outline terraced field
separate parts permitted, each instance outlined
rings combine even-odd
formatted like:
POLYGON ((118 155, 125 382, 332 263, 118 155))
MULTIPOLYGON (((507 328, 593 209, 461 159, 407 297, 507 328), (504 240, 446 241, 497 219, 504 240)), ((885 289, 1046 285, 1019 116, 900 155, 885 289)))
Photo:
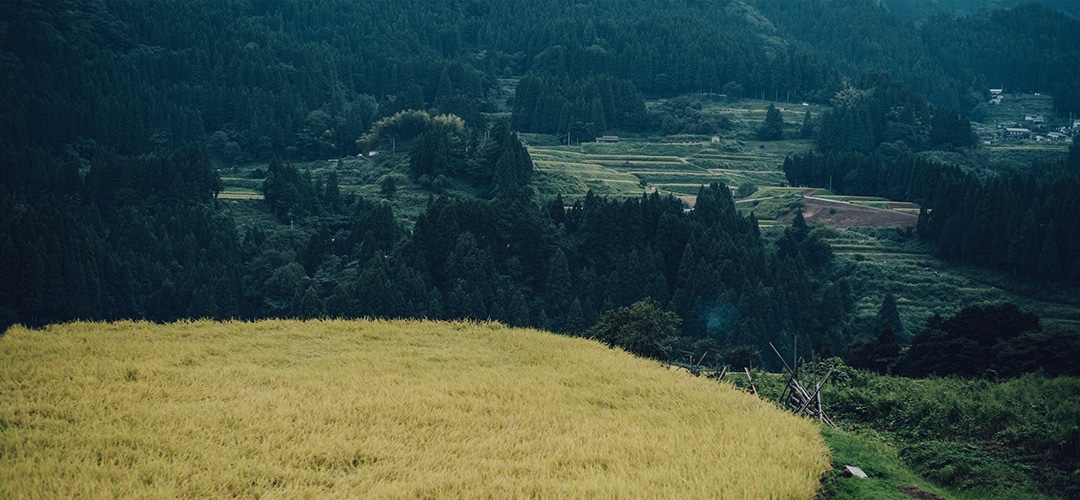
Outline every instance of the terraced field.
POLYGON ((852 296, 857 298, 854 315, 871 319, 876 314, 886 293, 892 292, 896 297, 904 325, 909 334, 922 328, 932 314, 950 315, 968 305, 1009 301, 1038 314, 1045 324, 1080 325, 1080 310, 1074 300, 1037 299, 1022 293, 1014 293, 995 280, 993 275, 974 269, 967 269, 948 264, 933 257, 930 249, 900 228, 862 228, 821 232, 842 264, 849 267, 849 281, 852 285, 852 296))
POLYGON ((590 189, 598 195, 624 197, 641 195, 643 189, 638 178, 605 165, 602 160, 592 159, 575 148, 555 147, 531 148, 529 151, 534 163, 534 169, 538 174, 539 185, 551 194, 561 193, 565 196, 577 197, 582 196, 590 189))
MULTIPOLYGON (((786 153, 781 153, 785 148, 764 149, 738 141, 726 141, 720 144, 707 142, 657 143, 588 143, 577 146, 538 146, 528 148, 542 180, 538 183, 542 192, 559 193, 569 197, 580 197, 590 188, 596 193, 611 196, 639 196, 644 190, 673 194, 683 199, 692 206, 700 186, 718 182, 733 186, 749 183, 765 186, 782 186, 787 183, 780 169, 786 153)), ((788 141, 787 146, 806 147, 799 141, 788 141)))
POLYGON ((240 176, 238 172, 231 175, 222 175, 221 178, 223 186, 223 190, 219 193, 218 198, 236 200, 251 199, 260 200, 265 198, 261 193, 262 179, 254 179, 247 177, 240 176))

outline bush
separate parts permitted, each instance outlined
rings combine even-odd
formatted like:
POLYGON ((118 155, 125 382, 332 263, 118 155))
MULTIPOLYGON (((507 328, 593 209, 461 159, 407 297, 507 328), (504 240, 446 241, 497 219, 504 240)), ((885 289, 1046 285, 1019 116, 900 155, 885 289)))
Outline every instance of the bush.
POLYGON ((922 476, 942 486, 966 490, 979 489, 998 491, 1029 487, 1032 482, 1027 473, 1029 469, 971 444, 940 441, 929 441, 906 446, 900 450, 900 458, 922 476))
POLYGON ((661 310, 651 299, 645 299, 629 306, 605 313, 597 324, 588 331, 586 336, 594 338, 612 347, 619 347, 638 356, 664 360, 668 359, 668 351, 663 346, 663 341, 667 338, 677 336, 680 320, 675 313, 661 310))
POLYGON ((1075 481, 1080 462, 1080 379, 1069 377, 1048 378, 1042 375, 1027 375, 1001 382, 947 378, 916 379, 878 375, 844 366, 834 357, 824 363, 836 370, 821 393, 826 412, 845 427, 868 428, 889 434, 890 438, 908 446, 901 451, 902 458, 919 473, 940 484, 967 489, 1030 491, 1033 482, 1044 492, 1071 498, 1080 496, 1080 482, 1075 481))

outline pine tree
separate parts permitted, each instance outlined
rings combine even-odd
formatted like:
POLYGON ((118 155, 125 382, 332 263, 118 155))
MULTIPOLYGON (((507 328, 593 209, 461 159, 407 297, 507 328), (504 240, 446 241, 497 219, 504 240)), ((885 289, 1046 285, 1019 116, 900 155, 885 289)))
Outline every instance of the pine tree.
POLYGON ((1056 228, 1053 220, 1050 220, 1046 227, 1037 266, 1037 271, 1040 276, 1051 279, 1056 278, 1061 271, 1060 255, 1056 241, 1056 228))
POLYGON ((809 230, 801 209, 797 209, 792 220, 791 233, 794 240, 799 243, 803 242, 807 237, 809 233, 809 230))
MULTIPOLYGON (((1074 139, 1072 144, 1069 149, 1068 155, 1065 164, 1066 170, 1075 174, 1080 171, 1080 142, 1074 139)), ((1076 86, 1080 89, 1080 82, 1076 86)))
POLYGON ((529 323, 529 312, 524 295, 520 289, 514 288, 513 297, 511 301, 510 306, 506 314, 511 326, 520 327, 526 327, 529 323))
POLYGON ((900 315, 898 311, 896 296, 891 292, 887 292, 875 318, 874 325, 875 330, 880 331, 886 323, 890 325, 890 329, 898 337, 903 338, 905 330, 902 324, 900 315))
POLYGON ((770 104, 767 110, 766 116, 762 127, 758 130, 757 135, 760 140, 770 141, 781 140, 783 137, 783 120, 781 112, 774 105, 770 104))
POLYGON ((557 318, 562 318, 573 296, 572 282, 566 257, 561 248, 557 248, 554 254, 548 262, 548 275, 545 285, 545 300, 553 315, 557 318))
POLYGON ((810 111, 808 109, 804 115, 804 119, 800 131, 800 136, 805 139, 809 139, 814 137, 815 133, 815 128, 810 111))
POLYGON ((584 315, 580 300, 575 298, 570 306, 564 326, 564 330, 568 333, 574 335, 580 334, 588 327, 585 323, 584 315))
POLYGON ((298 307, 294 314, 296 318, 304 320, 319 318, 326 316, 326 311, 324 303, 319 297, 313 285, 307 289, 299 302, 298 307))

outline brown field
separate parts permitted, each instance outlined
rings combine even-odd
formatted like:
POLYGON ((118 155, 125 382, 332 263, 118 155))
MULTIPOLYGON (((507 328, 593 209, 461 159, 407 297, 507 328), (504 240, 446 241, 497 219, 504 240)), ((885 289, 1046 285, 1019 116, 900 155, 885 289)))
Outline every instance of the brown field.
MULTIPOLYGON (((837 201, 826 200, 821 198, 804 197, 802 201, 804 206, 803 211, 804 217, 808 223, 822 223, 826 225, 837 227, 900 227, 915 226, 919 217, 909 211, 913 208, 917 211, 918 205, 908 203, 898 204, 904 211, 881 209, 837 201)), ((791 213, 780 219, 788 222, 795 215, 791 213)))

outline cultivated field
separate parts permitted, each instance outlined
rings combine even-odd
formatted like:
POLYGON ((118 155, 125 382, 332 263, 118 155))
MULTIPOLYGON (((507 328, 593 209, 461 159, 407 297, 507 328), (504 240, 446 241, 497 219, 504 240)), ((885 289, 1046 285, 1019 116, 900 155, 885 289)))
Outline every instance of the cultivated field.
MULTIPOLYGON (((918 221, 918 206, 914 204, 892 202, 883 198, 863 197, 832 197, 807 196, 802 199, 804 217, 808 223, 820 223, 835 227, 914 227, 918 221)), ((785 219, 793 217, 789 214, 785 219)))
POLYGON ((1065 293, 1056 296, 1043 289, 1038 295, 1028 290, 1009 291, 1010 282, 991 272, 948 264, 933 257, 931 247, 907 233, 907 228, 856 228, 844 230, 820 230, 819 234, 827 241, 850 277, 853 295, 856 299, 854 315, 868 320, 877 314, 886 293, 895 293, 905 329, 911 334, 922 329, 931 314, 951 315, 966 306, 1009 301, 1037 314, 1045 324, 1080 325, 1080 303, 1075 296, 1065 293))
POLYGON ((749 183, 761 186, 778 186, 787 184, 780 168, 788 151, 806 149, 805 141, 784 141, 777 143, 764 143, 725 139, 718 143, 706 142, 650 142, 588 143, 572 146, 530 146, 529 150, 539 177, 538 188, 545 194, 562 194, 564 198, 575 199, 591 189, 597 194, 620 197, 639 196, 644 192, 656 190, 678 196, 692 206, 700 186, 718 182, 732 187, 749 183))
POLYGON ((70 324, 33 331, 16 326, 0 338, 0 498, 39 497, 227 496, 470 497, 813 498, 830 458, 816 427, 744 392, 585 340, 491 324, 408 321, 265 321, 256 323, 226 322, 70 324))

